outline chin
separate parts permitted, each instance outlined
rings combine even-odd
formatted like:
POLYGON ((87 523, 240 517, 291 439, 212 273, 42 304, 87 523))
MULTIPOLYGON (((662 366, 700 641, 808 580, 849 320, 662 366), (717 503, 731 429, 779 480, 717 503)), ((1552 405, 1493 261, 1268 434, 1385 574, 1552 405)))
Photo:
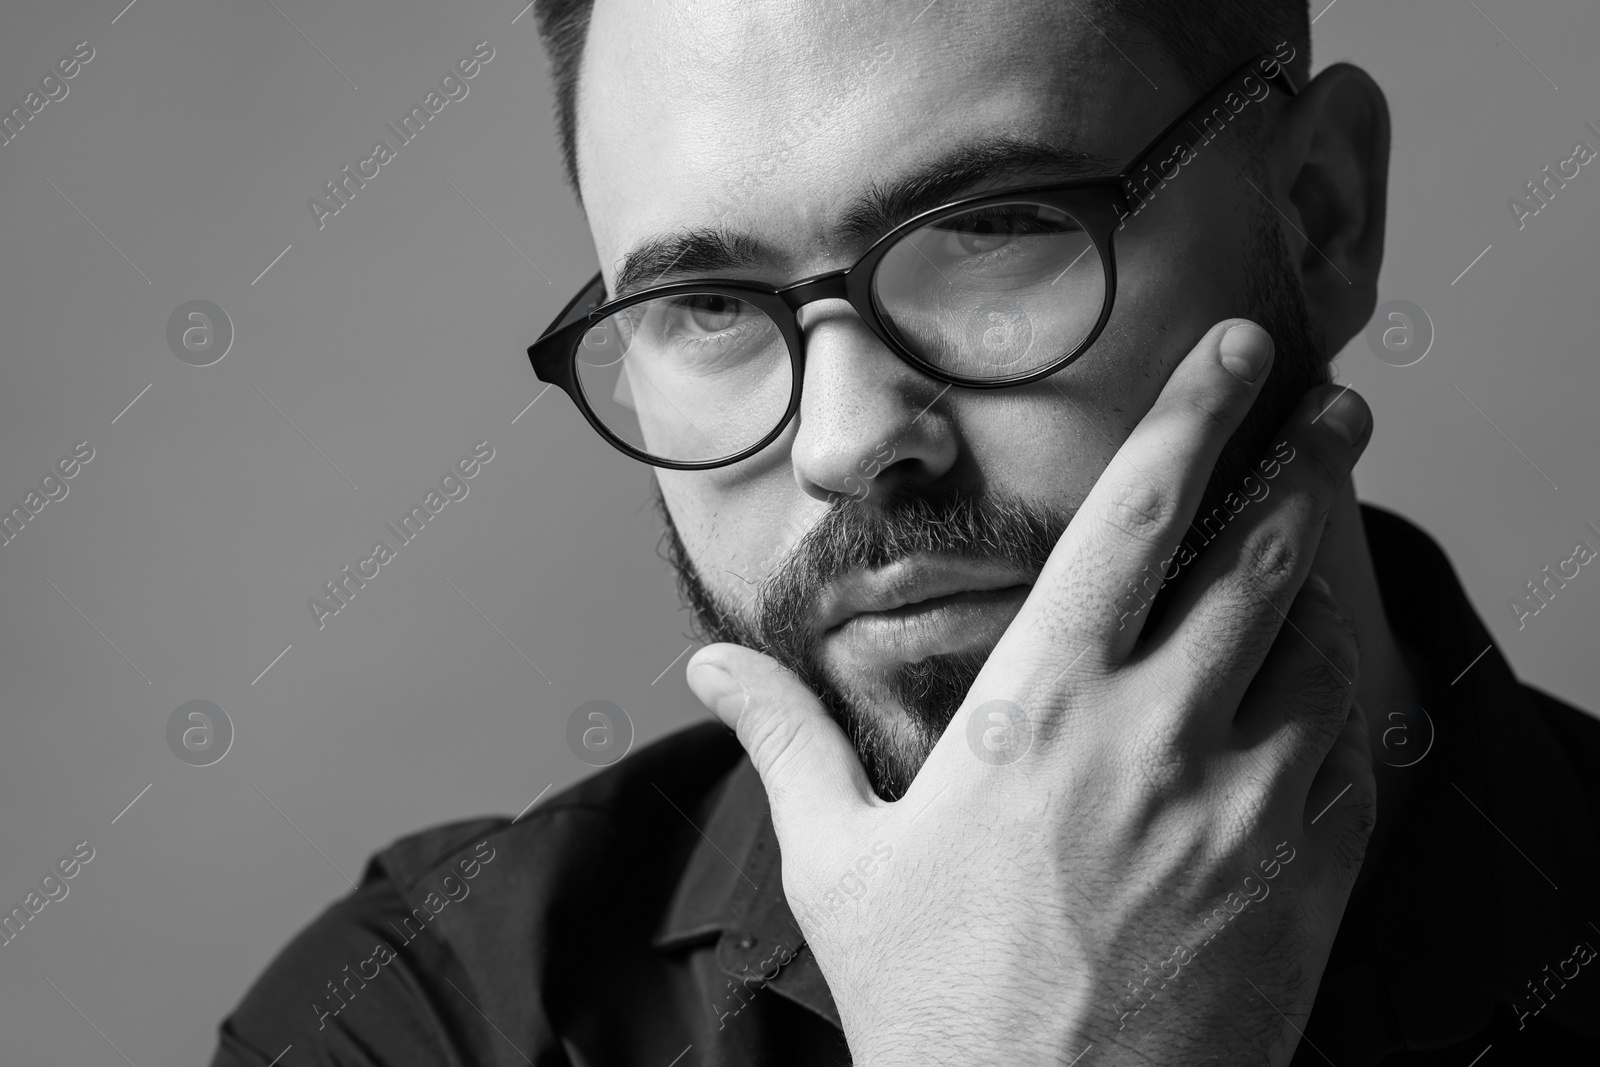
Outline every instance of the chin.
POLYGON ((876 794, 883 800, 896 801, 905 791, 957 712, 989 653, 985 651, 934 655, 920 661, 864 670, 835 670, 828 664, 812 682, 821 702, 852 742, 876 794))

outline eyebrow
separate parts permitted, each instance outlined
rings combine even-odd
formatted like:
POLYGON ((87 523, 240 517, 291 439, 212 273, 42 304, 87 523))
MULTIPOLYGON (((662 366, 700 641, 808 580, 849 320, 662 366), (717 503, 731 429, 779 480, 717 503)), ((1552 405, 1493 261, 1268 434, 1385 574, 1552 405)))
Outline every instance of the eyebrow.
MULTIPOLYGON (((1000 187, 1022 180, 1043 182, 1088 177, 1113 177, 1116 164, 1092 153, 1057 146, 1042 140, 1012 135, 999 135, 959 146, 890 181, 875 182, 840 210, 834 233, 851 244, 864 245, 920 213, 937 208, 986 183, 1000 187)), ((703 276, 772 266, 783 259, 779 249, 751 235, 712 226, 649 237, 624 255, 609 298, 622 298, 674 276, 703 276)))

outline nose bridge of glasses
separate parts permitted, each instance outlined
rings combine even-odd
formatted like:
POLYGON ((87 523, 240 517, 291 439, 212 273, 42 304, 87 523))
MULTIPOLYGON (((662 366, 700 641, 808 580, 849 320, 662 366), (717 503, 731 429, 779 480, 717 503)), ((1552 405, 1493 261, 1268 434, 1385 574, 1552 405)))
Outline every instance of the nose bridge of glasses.
POLYGON ((844 270, 836 270, 804 279, 782 289, 777 293, 791 312, 798 312, 804 305, 827 299, 848 299, 846 276, 848 272, 844 270))

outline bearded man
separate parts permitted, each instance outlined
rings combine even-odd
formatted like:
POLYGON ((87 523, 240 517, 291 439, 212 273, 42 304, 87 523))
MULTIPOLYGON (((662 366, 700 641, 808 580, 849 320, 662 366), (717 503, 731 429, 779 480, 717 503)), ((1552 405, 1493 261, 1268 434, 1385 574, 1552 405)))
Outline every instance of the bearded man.
POLYGON ((375 856, 360 887, 293 940, 224 1025, 215 1065, 285 1065, 1156 1064, 1393 1065, 1600 1062, 1599 908, 1600 724, 1513 678, 1435 544, 1399 517, 1358 504, 1349 473, 1374 431, 1366 402, 1330 382, 1329 361, 1372 315, 1383 246, 1390 121, 1382 91, 1353 65, 1312 70, 1304 0, 945 0, 851 4, 795 0, 535 0, 551 59, 563 156, 604 266, 528 350, 534 375, 563 389, 604 443, 655 467, 669 554, 706 645, 688 662, 688 683, 717 719, 653 744, 518 818, 455 823, 410 837, 375 856))

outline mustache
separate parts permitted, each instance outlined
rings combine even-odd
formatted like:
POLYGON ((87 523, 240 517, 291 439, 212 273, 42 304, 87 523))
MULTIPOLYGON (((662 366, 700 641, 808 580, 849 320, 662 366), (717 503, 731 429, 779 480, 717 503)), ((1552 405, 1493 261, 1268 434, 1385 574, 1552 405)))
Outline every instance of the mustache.
POLYGON ((762 649, 792 667, 790 656, 813 647, 817 638, 810 625, 824 587, 853 571, 877 569, 918 554, 989 561, 1002 560, 1030 574, 1039 572, 1076 511, 1035 505, 1019 498, 992 493, 977 493, 956 488, 928 490, 897 486, 872 503, 849 499, 835 503, 758 584, 755 627, 762 649))

